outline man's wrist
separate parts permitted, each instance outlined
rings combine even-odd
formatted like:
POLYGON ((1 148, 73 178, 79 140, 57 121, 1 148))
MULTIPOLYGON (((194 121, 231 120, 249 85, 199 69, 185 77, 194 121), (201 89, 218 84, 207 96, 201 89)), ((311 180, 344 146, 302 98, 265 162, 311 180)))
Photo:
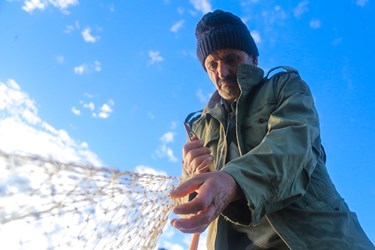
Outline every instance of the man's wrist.
POLYGON ((241 188, 238 184, 233 176, 228 173, 224 171, 220 171, 226 176, 226 178, 230 184, 230 189, 231 189, 233 193, 232 192, 232 197, 233 197, 231 201, 236 201, 242 199, 244 196, 243 192, 241 188))

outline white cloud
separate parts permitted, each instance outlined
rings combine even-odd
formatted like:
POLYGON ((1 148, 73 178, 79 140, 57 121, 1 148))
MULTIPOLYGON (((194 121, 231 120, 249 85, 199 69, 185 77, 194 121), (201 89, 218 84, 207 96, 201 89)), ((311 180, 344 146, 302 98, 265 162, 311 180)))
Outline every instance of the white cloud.
POLYGON ((164 59, 160 54, 160 52, 158 51, 149 51, 148 55, 149 57, 149 64, 152 64, 163 61, 164 59))
POLYGON ((99 61, 94 61, 93 65, 93 69, 97 72, 100 72, 102 70, 101 66, 101 62, 99 61))
POLYGON ((46 9, 48 5, 52 5, 54 7, 59 9, 64 13, 68 14, 68 13, 67 9, 70 7, 78 4, 78 0, 25 0, 22 9, 26 11, 27 12, 32 13, 34 10, 39 9, 37 10, 42 10, 46 9))
POLYGON ((26 93, 22 91, 19 85, 15 81, 10 79, 6 83, 0 82, 0 149, 6 152, 13 152, 18 151, 45 156, 52 156, 55 160, 68 161, 81 161, 90 162, 95 165, 101 165, 101 162, 97 155, 89 150, 86 142, 86 147, 83 147, 73 139, 69 135, 67 131, 60 129, 56 129, 51 125, 44 121, 38 116, 38 112, 35 103, 26 93))
POLYGON ((26 11, 27 12, 32 12, 36 9, 43 10, 46 8, 46 4, 44 3, 45 1, 42 2, 41 0, 27 0, 26 2, 25 0, 23 7, 22 5, 22 9, 26 11))
POLYGON ((96 37, 91 34, 91 28, 87 27, 89 28, 85 28, 81 33, 83 37, 84 41, 94 43, 100 38, 97 35, 96 37))
POLYGON ((274 25, 272 24, 282 25, 284 21, 288 18, 288 16, 281 6, 277 5, 272 9, 263 11, 261 15, 262 15, 267 26, 268 25, 274 25))
POLYGON ((95 109, 95 104, 92 102, 88 102, 90 103, 83 103, 82 107, 83 105, 83 107, 92 111, 96 110, 95 109))
POLYGON ((65 9, 72 5, 73 7, 73 5, 77 5, 78 4, 78 0, 50 0, 47 2, 50 2, 54 7, 62 9, 65 9))
POLYGON ((102 105, 100 109, 100 112, 98 116, 101 118, 105 119, 109 117, 110 113, 114 112, 113 111, 110 105, 110 104, 105 103, 105 104, 102 105))
POLYGON ((356 3, 357 6, 364 7, 368 2, 368 0, 357 0, 356 3))
POLYGON ((197 10, 205 14, 212 11, 211 2, 210 4, 209 0, 190 0, 190 2, 194 7, 197 10))
POLYGON ((77 74, 81 74, 80 75, 86 72, 87 70, 87 66, 84 64, 77 66, 74 68, 74 72, 77 74))
POLYGON ((102 62, 95 60, 97 61, 95 61, 91 63, 84 63, 75 67, 74 68, 74 73, 80 75, 82 75, 88 73, 95 72, 99 72, 102 70, 101 63, 102 62))
POLYGON ((64 32, 66 33, 70 33, 74 31, 76 29, 78 29, 79 31, 80 27, 79 21, 77 21, 73 24, 75 25, 67 25, 65 28, 64 32))
POLYGON ((167 176, 166 172, 162 171, 158 171, 150 167, 149 167, 142 165, 138 165, 137 167, 136 165, 135 172, 136 172, 140 174, 145 174, 160 175, 167 176))
POLYGON ((179 31, 178 30, 182 27, 185 22, 185 20, 181 20, 179 21, 173 25, 170 29, 170 31, 175 33, 179 31))
POLYGON ((298 18, 302 16, 305 13, 309 11, 308 7, 309 1, 305 0, 301 2, 300 2, 297 7, 293 10, 294 14, 294 16, 298 18))
POLYGON ((78 117, 81 113, 80 110, 73 106, 71 110, 73 114, 77 115, 78 117))
POLYGON ((165 133, 161 138, 161 141, 164 143, 169 143, 174 141, 174 139, 175 133, 173 132, 169 132, 165 133))
POLYGON ((177 134, 173 132, 167 132, 160 138, 161 144, 156 151, 156 153, 157 157, 162 158, 168 158, 169 161, 173 162, 177 162, 177 159, 175 155, 174 154, 173 149, 167 145, 174 142, 174 136, 177 134))
POLYGON ((318 19, 312 19, 309 24, 312 29, 319 29, 321 26, 321 21, 318 19))
POLYGON ((74 26, 72 25, 67 25, 65 28, 64 32, 67 33, 72 33, 70 32, 74 31, 74 26))
POLYGON ((261 42, 261 36, 259 32, 255 30, 253 30, 252 32, 251 30, 251 35, 253 38, 256 44, 260 44, 261 42))
POLYGON ((112 112, 112 111, 111 107, 107 104, 103 104, 100 110, 102 111, 100 112, 104 112, 108 113, 112 112))
MULTIPOLYGON (((98 109, 95 107, 99 106, 97 105, 92 101, 88 102, 82 101, 80 101, 80 103, 84 109, 86 109, 90 111, 92 117, 97 118, 107 119, 113 111, 114 102, 111 98, 109 101, 101 105, 100 104, 98 109)), ((92 96, 87 96, 91 99, 95 97, 92 96)), ((76 111, 72 109, 72 112, 77 115, 75 112, 76 111)), ((74 107, 74 109, 79 110, 74 107)), ((88 95, 87 93, 84 95, 88 95)))

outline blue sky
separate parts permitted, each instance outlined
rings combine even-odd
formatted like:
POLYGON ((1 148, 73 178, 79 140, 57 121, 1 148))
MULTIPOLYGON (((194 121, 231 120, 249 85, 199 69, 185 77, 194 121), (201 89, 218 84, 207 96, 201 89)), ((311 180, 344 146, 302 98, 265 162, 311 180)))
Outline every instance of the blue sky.
MULTIPOLYGON (((138 167, 148 168, 174 176, 181 175, 181 148, 186 138, 182 123, 188 113, 202 108, 215 89, 196 58, 194 32, 196 24, 204 13, 216 9, 231 11, 240 17, 248 25, 260 51, 259 66, 266 71, 275 66, 288 65, 297 68, 312 90, 320 117, 322 141, 328 155, 327 166, 334 183, 351 208, 356 212, 363 227, 371 240, 375 243, 375 186, 374 182, 375 172, 375 115, 373 73, 375 19, 374 2, 370 0, 315 1, 207 0, 172 0, 102 1, 61 0, 6 0, 0 2, 0 150, 19 150, 46 155, 50 154, 60 159, 86 160, 98 165, 111 166, 124 170, 135 171, 138 167)), ((186 249, 187 245, 179 234, 168 227, 168 233, 160 244, 171 249, 186 249), (173 234, 180 237, 168 237, 173 234)))

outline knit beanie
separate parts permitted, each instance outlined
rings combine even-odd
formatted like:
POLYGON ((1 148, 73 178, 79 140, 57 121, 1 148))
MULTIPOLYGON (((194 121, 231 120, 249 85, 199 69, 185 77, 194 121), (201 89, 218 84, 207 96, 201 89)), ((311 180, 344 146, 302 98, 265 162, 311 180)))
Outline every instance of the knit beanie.
POLYGON ((231 13, 220 10, 215 10, 214 12, 210 12, 204 15, 197 25, 195 34, 197 41, 197 55, 204 68, 204 63, 207 56, 212 52, 216 50, 228 48, 241 50, 245 52, 249 55, 257 57, 259 55, 257 47, 249 31, 246 26, 241 20, 241 19, 231 13))

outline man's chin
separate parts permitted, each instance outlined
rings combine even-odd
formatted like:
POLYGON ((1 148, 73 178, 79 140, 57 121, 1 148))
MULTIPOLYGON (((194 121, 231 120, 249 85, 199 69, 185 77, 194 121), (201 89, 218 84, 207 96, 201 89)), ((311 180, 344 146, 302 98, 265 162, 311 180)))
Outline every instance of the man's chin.
POLYGON ((220 96, 225 100, 231 102, 237 99, 239 95, 239 94, 232 92, 229 93, 225 91, 221 91, 220 93, 219 91, 220 96))

